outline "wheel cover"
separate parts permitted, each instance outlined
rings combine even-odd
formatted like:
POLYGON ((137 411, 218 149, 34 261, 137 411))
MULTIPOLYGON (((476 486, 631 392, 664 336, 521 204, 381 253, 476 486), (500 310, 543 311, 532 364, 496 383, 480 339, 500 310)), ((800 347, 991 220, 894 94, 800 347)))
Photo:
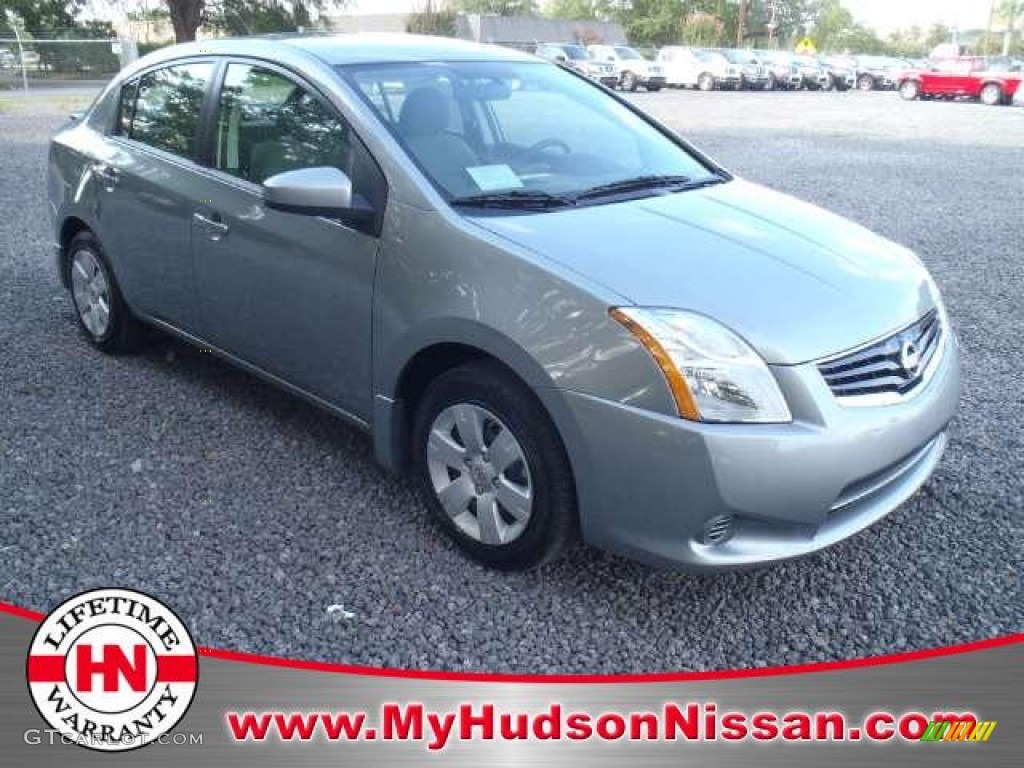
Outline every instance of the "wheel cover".
POLYGON ((90 250, 77 250, 72 256, 70 272, 74 302, 81 321, 90 334, 98 339, 103 337, 110 327, 111 315, 110 286, 97 258, 90 250))
POLYGON ((533 487, 524 451, 512 431, 485 407, 469 403, 457 403, 438 413, 429 431, 426 448, 428 471, 433 489, 446 514, 460 531, 475 541, 494 546, 506 545, 521 536, 528 524, 532 513, 533 487))

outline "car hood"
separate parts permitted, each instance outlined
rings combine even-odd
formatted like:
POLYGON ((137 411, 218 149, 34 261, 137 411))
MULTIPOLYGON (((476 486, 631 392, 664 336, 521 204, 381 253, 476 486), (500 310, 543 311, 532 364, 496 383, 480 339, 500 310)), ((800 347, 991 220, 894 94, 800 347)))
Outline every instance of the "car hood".
POLYGON ((622 296, 625 304, 686 309, 711 316, 746 338, 770 364, 796 364, 829 356, 890 333, 915 320, 934 305, 931 280, 920 261, 910 251, 843 218, 796 199, 738 179, 721 185, 623 202, 531 215, 474 216, 474 222, 492 233, 557 262, 622 296))

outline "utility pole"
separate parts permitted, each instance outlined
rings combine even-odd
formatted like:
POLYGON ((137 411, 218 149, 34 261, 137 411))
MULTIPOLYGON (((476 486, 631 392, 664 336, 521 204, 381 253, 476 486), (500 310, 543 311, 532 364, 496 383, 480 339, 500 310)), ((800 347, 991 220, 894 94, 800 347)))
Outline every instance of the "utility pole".
POLYGON ((10 25, 14 32, 19 56, 18 56, 21 69, 23 86, 24 91, 28 92, 29 89, 27 77, 27 71, 23 47, 17 21, 13 12, 8 9, 7 15, 10 25))

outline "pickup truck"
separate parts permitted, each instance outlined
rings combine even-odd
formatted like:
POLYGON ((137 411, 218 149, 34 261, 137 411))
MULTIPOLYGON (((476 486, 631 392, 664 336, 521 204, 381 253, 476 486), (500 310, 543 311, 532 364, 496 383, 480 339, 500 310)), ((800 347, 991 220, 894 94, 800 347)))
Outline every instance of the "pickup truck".
POLYGON ((991 106, 1010 103, 1017 92, 1024 77, 1020 64, 995 64, 982 57, 961 57, 933 62, 931 68, 907 70, 900 77, 898 87, 901 95, 905 100, 924 99, 948 99, 965 98, 978 99, 984 104, 991 106))

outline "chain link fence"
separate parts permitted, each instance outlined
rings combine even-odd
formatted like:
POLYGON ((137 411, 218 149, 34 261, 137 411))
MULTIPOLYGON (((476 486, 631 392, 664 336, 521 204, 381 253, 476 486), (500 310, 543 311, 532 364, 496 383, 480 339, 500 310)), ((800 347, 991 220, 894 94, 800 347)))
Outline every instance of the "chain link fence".
POLYGON ((46 39, 4 36, 0 38, 0 89, 29 89, 70 84, 82 84, 90 82, 104 82, 138 57, 136 41, 128 39, 46 39))

